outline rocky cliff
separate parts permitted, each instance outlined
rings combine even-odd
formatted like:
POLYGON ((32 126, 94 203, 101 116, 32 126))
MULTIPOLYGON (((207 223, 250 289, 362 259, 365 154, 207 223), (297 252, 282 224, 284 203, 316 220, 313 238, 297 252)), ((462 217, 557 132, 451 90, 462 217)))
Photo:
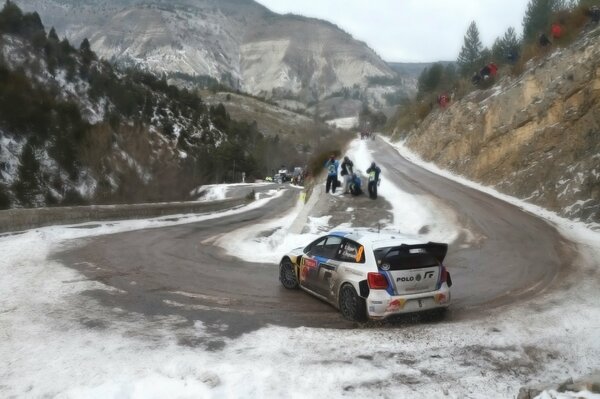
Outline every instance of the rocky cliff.
POLYGON ((406 145, 422 155, 424 159, 507 193, 557 212, 563 216, 591 223, 600 223, 600 29, 596 29, 581 38, 568 48, 555 50, 541 59, 530 61, 522 75, 515 78, 504 77, 492 89, 475 91, 446 109, 433 112, 414 130, 408 133, 395 132, 406 137, 406 145))
MULTIPOLYGON (((381 88, 372 93, 367 90, 370 78, 395 79, 396 73, 368 47, 334 25, 324 21, 291 15, 279 15, 250 0, 97 0, 16 0, 17 4, 29 11, 39 11, 45 25, 55 27, 58 34, 77 44, 88 37, 94 50, 103 58, 157 72, 184 75, 191 79, 200 76, 209 76, 252 94, 273 98, 298 100, 304 104, 324 98, 345 88, 360 87, 371 101, 381 100, 381 88)), ((394 84, 384 92, 395 92, 402 88, 394 84)))

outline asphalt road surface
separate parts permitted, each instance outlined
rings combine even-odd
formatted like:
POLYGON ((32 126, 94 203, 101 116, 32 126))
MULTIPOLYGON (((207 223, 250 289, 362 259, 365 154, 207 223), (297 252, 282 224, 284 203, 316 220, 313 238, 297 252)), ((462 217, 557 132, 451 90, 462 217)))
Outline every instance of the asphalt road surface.
MULTIPOLYGON (((294 206, 299 191, 288 188, 282 196, 271 201, 268 206, 241 214, 197 223, 90 238, 81 245, 53 256, 63 263, 80 271, 87 277, 118 289, 85 292, 110 309, 117 308, 150 316, 179 316, 189 324, 200 319, 208 330, 220 335, 234 337, 269 324, 296 327, 356 328, 356 324, 343 320, 336 309, 301 291, 285 290, 278 281, 278 265, 266 263, 256 264, 230 257, 210 243, 214 238, 236 229, 278 217, 294 206)), ((450 181, 422 169, 401 158, 395 150, 380 140, 369 143, 385 176, 407 192, 434 197, 455 211, 461 225, 466 226, 474 236, 461 236, 450 248, 446 262, 453 276, 453 304, 448 319, 476 317, 490 308, 515 304, 552 286, 568 268, 573 249, 549 224, 491 196, 450 181)), ((396 327, 405 322, 423 322, 418 318, 405 317, 375 325, 379 327, 396 327)), ((195 345, 183 338, 181 344, 195 345)))

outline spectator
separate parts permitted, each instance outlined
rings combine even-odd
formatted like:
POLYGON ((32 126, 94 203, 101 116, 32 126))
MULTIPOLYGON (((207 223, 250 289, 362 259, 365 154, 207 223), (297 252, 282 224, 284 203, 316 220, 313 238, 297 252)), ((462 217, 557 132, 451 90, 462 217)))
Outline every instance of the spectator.
POLYGON ((360 177, 355 173, 353 173, 351 177, 349 188, 350 192, 353 196, 357 196, 362 194, 362 187, 361 189, 362 183, 360 177))
POLYGON ((352 178, 353 170, 353 163, 349 158, 348 156, 345 156, 343 161, 341 165, 341 175, 344 181, 343 193, 346 194, 348 193, 349 189, 350 182, 352 178))
POLYGON ((557 23, 552 24, 551 29, 551 35, 554 40, 558 40, 562 37, 563 31, 563 29, 559 22, 555 22, 557 23))
POLYGON ((600 7, 599 7, 595 5, 589 8, 588 15, 590 16, 591 22, 592 24, 596 24, 597 25, 600 21, 600 7))
POLYGON ((449 101, 450 101, 448 95, 445 93, 443 93, 438 96, 438 102, 439 106, 443 109, 448 105, 449 101))
POLYGON ((326 193, 329 193, 330 189, 333 195, 334 194, 338 183, 337 175, 338 173, 339 161, 336 159, 334 154, 332 154, 329 160, 324 164, 328 174, 327 176, 326 187, 326 193))
POLYGON ((519 57, 518 51, 516 50, 510 50, 506 56, 506 60, 507 59, 509 63, 514 64, 516 63, 519 57))
POLYGON ((539 36, 538 42, 541 47, 545 47, 552 44, 545 33, 541 33, 539 36))
POLYGON ((368 186, 369 197, 372 199, 377 199, 377 188, 380 182, 380 177, 381 169, 377 166, 375 162, 372 162, 371 166, 367 169, 367 173, 369 177, 368 186))
POLYGON ((490 72, 490 76, 491 78, 495 78, 497 74, 498 70, 498 66, 493 62, 490 62, 487 66, 490 72))

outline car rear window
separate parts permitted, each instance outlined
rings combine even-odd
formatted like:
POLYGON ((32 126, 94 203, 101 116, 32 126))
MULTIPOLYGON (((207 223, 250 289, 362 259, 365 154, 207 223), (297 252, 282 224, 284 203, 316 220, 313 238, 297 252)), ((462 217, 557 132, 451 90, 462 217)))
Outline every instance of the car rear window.
POLYGON ((398 270, 415 269, 436 266, 440 265, 438 261, 435 257, 428 253, 423 251, 417 251, 411 252, 401 251, 398 249, 392 249, 392 247, 388 247, 384 248, 380 248, 373 251, 379 268, 384 264, 387 265, 386 269, 393 270, 398 270))

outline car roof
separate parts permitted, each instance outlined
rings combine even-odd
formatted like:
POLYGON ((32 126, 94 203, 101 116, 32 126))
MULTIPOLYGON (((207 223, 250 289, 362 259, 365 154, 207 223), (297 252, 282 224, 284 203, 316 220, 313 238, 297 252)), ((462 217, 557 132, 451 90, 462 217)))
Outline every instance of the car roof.
POLYGON ((349 230, 333 231, 329 234, 352 240, 364 245, 369 244, 375 249, 403 245, 401 244, 413 245, 426 243, 426 241, 414 236, 410 236, 389 230, 365 229, 351 229, 349 230))

